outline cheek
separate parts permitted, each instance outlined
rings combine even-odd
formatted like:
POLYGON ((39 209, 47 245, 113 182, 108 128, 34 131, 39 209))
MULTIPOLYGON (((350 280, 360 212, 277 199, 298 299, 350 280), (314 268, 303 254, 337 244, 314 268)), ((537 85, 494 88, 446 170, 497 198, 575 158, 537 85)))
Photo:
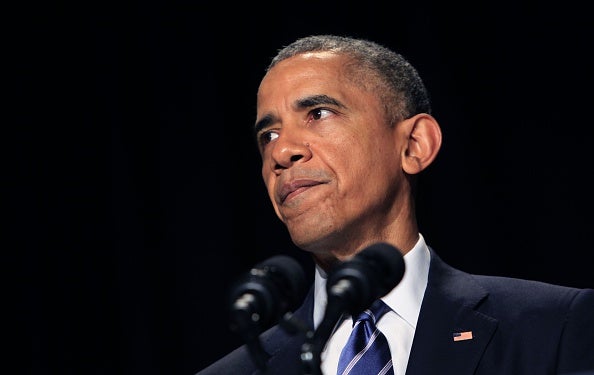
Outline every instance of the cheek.
POLYGON ((334 144, 332 150, 326 153, 329 158, 329 163, 337 168, 337 173, 347 176, 357 177, 361 178, 368 173, 370 168, 377 167, 377 162, 382 162, 381 159, 384 146, 379 142, 375 142, 363 137, 352 137, 354 138, 343 139, 341 142, 334 144))
POLYGON ((352 190, 358 192, 377 193, 381 192, 393 179, 395 174, 397 174, 400 167, 398 156, 394 149, 394 146, 385 139, 377 139, 373 142, 368 142, 365 140, 359 143, 354 143, 350 147, 346 148, 340 153, 343 157, 338 157, 334 159, 337 175, 344 181, 342 181, 346 188, 348 184, 352 190))
POLYGON ((266 165, 267 164, 263 164, 261 172, 261 175, 265 186, 268 192, 272 199, 272 195, 270 195, 274 189, 273 185, 274 177, 273 179, 273 174, 270 170, 266 165))
POLYGON ((279 219, 284 222, 284 220, 278 208, 278 206, 275 200, 275 195, 274 193, 275 189, 275 185, 274 183, 276 180, 273 173, 269 171, 271 169, 264 166, 262 168, 262 176, 263 180, 269 199, 276 214, 279 219))

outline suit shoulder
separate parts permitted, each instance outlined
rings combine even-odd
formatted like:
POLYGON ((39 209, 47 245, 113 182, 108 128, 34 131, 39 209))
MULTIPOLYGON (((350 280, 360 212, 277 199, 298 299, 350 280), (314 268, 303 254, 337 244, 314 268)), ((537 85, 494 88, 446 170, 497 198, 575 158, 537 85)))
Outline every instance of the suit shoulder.
POLYGON ((194 375, 221 375, 244 374, 251 374, 256 370, 246 346, 242 345, 198 372, 194 375))
POLYGON ((488 291, 489 295, 488 300, 498 303, 504 302, 509 306, 515 306, 519 308, 523 306, 531 307, 540 311, 548 309, 559 309, 563 310, 589 308, 593 312, 594 306, 594 289, 586 288, 579 288, 548 283, 540 281, 497 276, 475 275, 470 275, 481 287, 488 291))

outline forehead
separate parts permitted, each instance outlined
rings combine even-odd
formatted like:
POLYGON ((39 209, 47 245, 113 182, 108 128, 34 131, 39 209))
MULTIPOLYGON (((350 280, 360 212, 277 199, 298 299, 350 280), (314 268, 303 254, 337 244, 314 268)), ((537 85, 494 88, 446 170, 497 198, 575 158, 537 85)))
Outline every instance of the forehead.
POLYGON ((311 52, 299 54, 281 61, 274 66, 266 75, 264 80, 277 78, 279 75, 290 74, 298 74, 299 72, 306 73, 306 72, 313 73, 317 72, 322 73, 330 73, 341 68, 347 60, 347 56, 342 54, 338 54, 326 51, 321 52, 311 52))
POLYGON ((261 83, 258 92, 258 106, 283 98, 289 100, 314 94, 328 94, 339 95, 340 91, 355 86, 346 71, 349 57, 328 52, 314 52, 294 56, 278 63, 266 74, 261 83))

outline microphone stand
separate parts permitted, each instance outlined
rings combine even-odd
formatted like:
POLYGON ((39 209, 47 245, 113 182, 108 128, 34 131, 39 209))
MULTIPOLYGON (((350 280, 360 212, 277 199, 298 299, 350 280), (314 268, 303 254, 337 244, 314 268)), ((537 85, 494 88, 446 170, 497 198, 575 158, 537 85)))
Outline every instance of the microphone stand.
POLYGON ((293 314, 287 311, 280 323, 280 327, 293 336, 298 333, 303 333, 305 336, 305 342, 302 346, 302 351, 300 357, 303 365, 304 375, 322 375, 320 365, 321 361, 320 358, 322 350, 333 329, 329 319, 325 319, 315 332, 300 320, 292 315, 293 314))
POLYGON ((257 367, 265 374, 267 370, 266 362, 268 358, 267 354, 263 349, 259 339, 260 327, 252 321, 250 311, 242 310, 235 310, 233 314, 235 325, 231 328, 241 336, 246 345, 252 359, 257 367))
POLYGON ((345 306, 345 295, 349 292, 348 288, 342 288, 346 285, 348 285, 348 281, 343 281, 334 286, 329 290, 328 297, 328 301, 325 312, 324 317, 315 332, 309 331, 306 334, 306 340, 301 349, 301 360, 303 367, 304 375, 322 375, 321 366, 321 354, 328 340, 332 334, 336 326, 340 321, 343 313, 347 310, 345 306))
MULTIPOLYGON (((236 310, 234 320, 236 324, 233 328, 240 334, 246 345, 252 359, 257 367, 263 374, 267 374, 267 361, 270 357, 263 348, 259 336, 261 330, 259 326, 254 323, 245 310, 236 310)), ((280 321, 279 326, 289 334, 294 335, 301 333, 306 336, 306 340, 313 337, 313 333, 306 324, 299 319, 293 316, 292 312, 286 312, 280 321)), ((318 363, 316 375, 322 375, 319 369, 318 363)), ((320 351, 315 358, 319 358, 320 351)))

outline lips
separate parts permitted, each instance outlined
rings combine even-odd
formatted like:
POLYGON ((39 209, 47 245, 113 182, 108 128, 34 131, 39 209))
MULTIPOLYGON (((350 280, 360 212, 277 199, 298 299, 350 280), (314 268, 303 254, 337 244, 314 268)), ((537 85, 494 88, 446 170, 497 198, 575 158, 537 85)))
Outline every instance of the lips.
POLYGON ((293 197, 303 191, 307 190, 307 188, 321 184, 323 183, 315 180, 307 179, 296 179, 298 180, 293 180, 286 183, 282 184, 280 189, 278 190, 277 195, 279 197, 281 205, 289 198, 293 197))

